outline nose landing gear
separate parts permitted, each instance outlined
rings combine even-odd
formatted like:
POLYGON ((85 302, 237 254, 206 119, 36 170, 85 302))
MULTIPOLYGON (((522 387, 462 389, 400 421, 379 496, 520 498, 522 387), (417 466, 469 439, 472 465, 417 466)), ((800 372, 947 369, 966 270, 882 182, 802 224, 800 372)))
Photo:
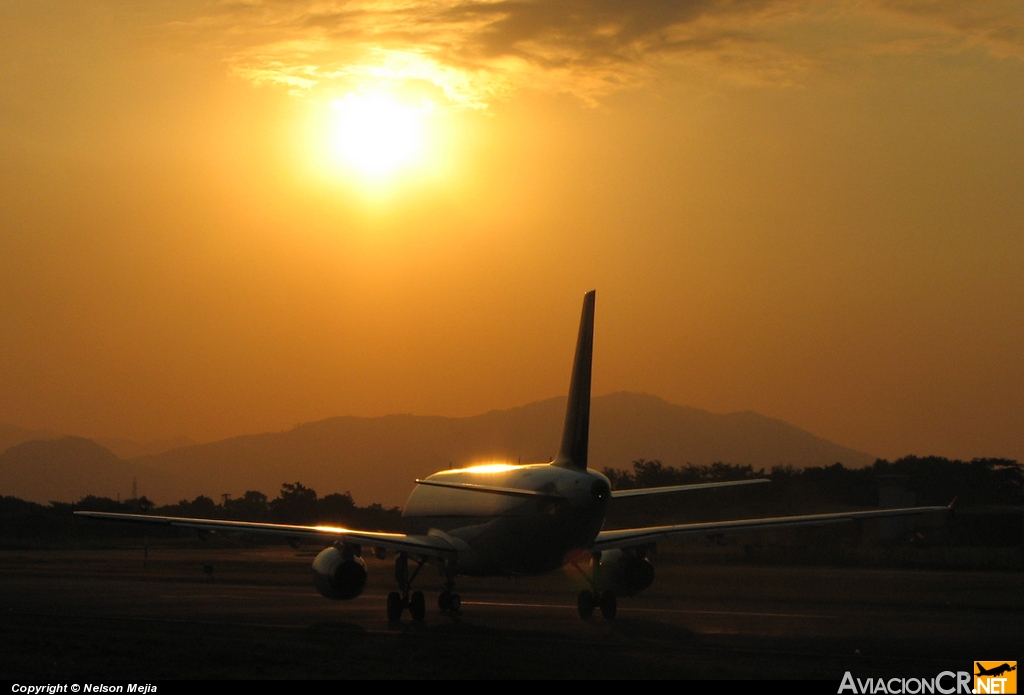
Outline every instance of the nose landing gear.
POLYGON ((443 614, 454 614, 458 613, 461 606, 461 598, 459 594, 446 590, 438 596, 438 605, 443 614))
POLYGON ((438 598, 438 605, 442 613, 448 615, 453 615, 458 614, 461 606, 461 598, 459 594, 454 592, 455 584, 454 578, 455 576, 454 569, 448 564, 444 564, 442 569, 446 579, 444 589, 438 598))

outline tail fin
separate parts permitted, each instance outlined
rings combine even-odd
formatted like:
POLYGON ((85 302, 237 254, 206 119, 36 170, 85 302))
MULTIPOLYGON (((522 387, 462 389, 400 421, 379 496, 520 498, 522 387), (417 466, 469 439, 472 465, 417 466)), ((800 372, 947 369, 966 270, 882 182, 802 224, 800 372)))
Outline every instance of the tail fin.
POLYGON ((593 340, 595 297, 595 290, 585 294, 569 392, 563 434, 559 452, 552 465, 580 470, 587 469, 593 340))

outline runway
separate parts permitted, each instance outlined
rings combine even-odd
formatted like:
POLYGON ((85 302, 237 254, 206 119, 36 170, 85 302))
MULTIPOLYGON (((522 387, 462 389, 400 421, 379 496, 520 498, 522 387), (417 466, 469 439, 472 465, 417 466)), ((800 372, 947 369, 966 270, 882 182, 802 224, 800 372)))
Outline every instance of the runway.
POLYGON ((859 676, 924 676, 944 670, 969 670, 974 659, 1017 659, 1024 640, 1024 579, 1020 574, 726 566, 702 567, 659 566, 659 576, 644 596, 621 600, 616 620, 579 620, 572 574, 521 580, 466 580, 459 583, 464 605, 458 617, 443 616, 436 608, 438 578, 430 573, 420 584, 429 601, 426 621, 388 624, 383 606, 392 581, 390 564, 371 561, 368 590, 351 602, 331 602, 319 596, 308 581, 310 551, 263 549, 151 549, 143 560, 141 550, 0 553, 0 608, 4 613, 2 678, 104 677, 109 678, 380 678, 471 677, 500 678, 812 678, 838 681, 847 669, 859 676))

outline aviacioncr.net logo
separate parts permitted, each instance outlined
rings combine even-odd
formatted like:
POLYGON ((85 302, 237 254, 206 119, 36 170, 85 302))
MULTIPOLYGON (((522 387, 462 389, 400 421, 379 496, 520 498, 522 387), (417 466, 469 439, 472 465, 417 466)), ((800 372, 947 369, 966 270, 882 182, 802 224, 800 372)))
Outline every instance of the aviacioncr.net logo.
POLYGON ((1003 695, 1011 695, 1017 693, 1017 681, 1016 677, 1017 661, 974 661, 974 685, 973 692, 982 695, 996 694, 1003 695))
POLYGON ((880 678, 855 678, 848 670, 844 675, 837 694, 850 693, 857 695, 933 695, 937 693, 941 695, 972 695, 971 673, 963 671, 944 671, 931 678, 906 677, 880 678))

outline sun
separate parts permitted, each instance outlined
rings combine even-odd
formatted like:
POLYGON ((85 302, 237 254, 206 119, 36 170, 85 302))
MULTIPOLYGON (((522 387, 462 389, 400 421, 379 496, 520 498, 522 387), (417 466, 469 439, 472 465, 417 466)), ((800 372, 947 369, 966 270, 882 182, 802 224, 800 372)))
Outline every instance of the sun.
POLYGON ((332 150, 337 159, 363 176, 372 179, 382 179, 417 162, 422 157, 425 146, 425 122, 433 106, 429 101, 416 105, 404 102, 387 93, 351 94, 333 101, 334 117, 332 131, 332 150))

